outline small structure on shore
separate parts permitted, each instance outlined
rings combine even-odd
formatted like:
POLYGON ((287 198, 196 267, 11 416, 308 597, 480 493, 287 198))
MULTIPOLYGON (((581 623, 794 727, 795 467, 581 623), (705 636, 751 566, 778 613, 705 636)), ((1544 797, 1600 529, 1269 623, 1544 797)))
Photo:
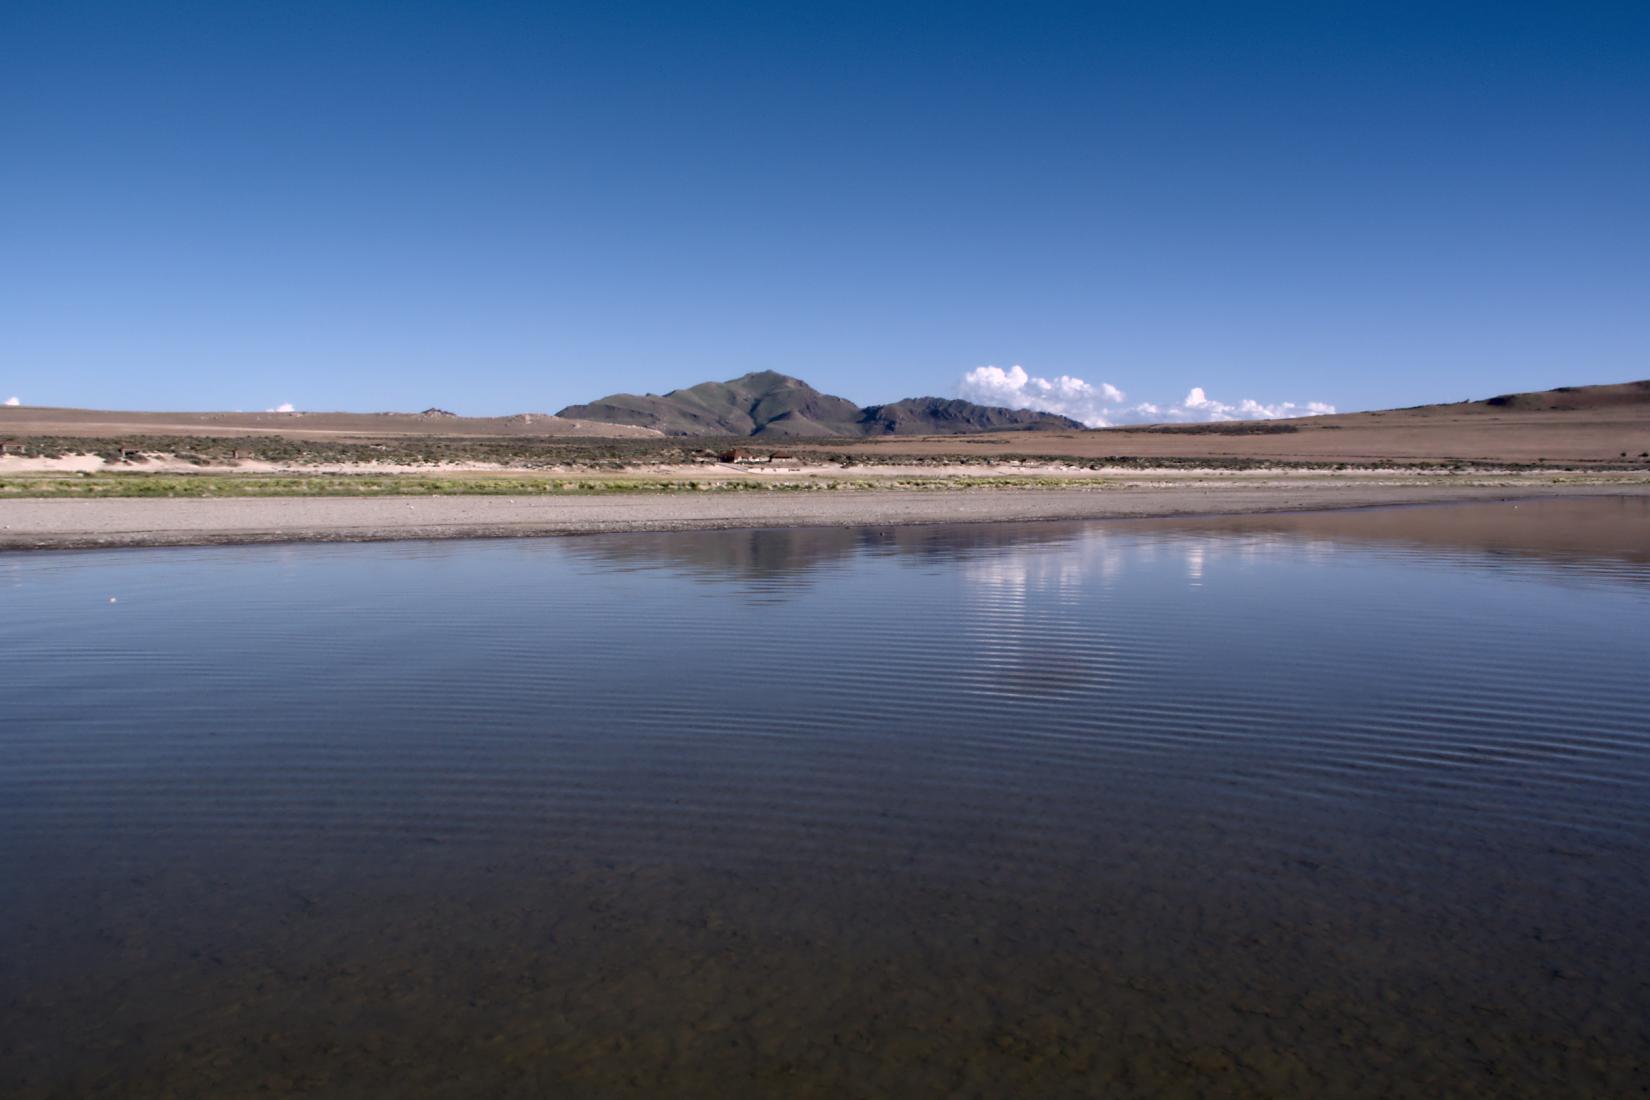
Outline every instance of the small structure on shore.
POLYGON ((22 453, 23 447, 21 442, 14 440, 0 440, 0 454, 13 454, 22 453))
POLYGON ((718 461, 726 463, 740 463, 745 464, 792 460, 794 456, 787 452, 780 451, 762 452, 751 449, 737 447, 720 452, 717 456, 718 461))

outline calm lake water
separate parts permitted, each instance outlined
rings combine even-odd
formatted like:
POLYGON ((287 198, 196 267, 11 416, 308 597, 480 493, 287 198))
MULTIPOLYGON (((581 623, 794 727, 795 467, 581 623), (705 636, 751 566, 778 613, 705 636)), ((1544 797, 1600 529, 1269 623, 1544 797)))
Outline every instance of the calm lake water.
POLYGON ((672 534, 541 540, 0 555, 0 1096, 1256 1096, 1642 1097, 1650 1082, 1650 498, 1178 522, 672 534))

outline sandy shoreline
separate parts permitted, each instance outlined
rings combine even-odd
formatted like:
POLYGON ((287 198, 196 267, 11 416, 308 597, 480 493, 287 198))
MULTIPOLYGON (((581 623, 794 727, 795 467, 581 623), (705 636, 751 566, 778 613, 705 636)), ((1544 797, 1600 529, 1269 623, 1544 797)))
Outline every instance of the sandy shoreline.
POLYGON ((1274 482, 1257 484, 1207 484, 1136 488, 908 491, 844 491, 827 493, 657 494, 525 497, 448 496, 442 497, 149 499, 16 499, 0 501, 0 550, 209 545, 301 541, 338 541, 541 536, 585 533, 733 528, 938 524, 1245 514, 1464 501, 1594 496, 1650 496, 1650 484, 1426 485, 1274 482))

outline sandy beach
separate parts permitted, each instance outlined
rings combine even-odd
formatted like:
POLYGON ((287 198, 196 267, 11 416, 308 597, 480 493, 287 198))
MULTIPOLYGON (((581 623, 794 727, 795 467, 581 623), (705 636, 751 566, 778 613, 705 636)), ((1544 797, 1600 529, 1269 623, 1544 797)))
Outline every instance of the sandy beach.
POLYGON ((1615 495, 1650 496, 1650 485, 1639 479, 1583 483, 1376 484, 1320 479, 1055 489, 726 493, 612 494, 529 497, 463 496, 335 498, 298 497, 191 499, 16 499, 0 501, 0 550, 229 544, 295 541, 339 541, 536 536, 621 531, 974 523, 1248 514, 1484 500, 1615 495))

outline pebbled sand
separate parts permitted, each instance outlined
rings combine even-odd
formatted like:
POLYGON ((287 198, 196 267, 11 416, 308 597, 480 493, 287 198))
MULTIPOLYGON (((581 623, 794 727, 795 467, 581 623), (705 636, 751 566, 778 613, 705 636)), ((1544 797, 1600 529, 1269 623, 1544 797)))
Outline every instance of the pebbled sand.
POLYGON ((521 498, 474 496, 337 498, 110 499, 106 500, 0 499, 0 550, 223 544, 293 541, 357 541, 478 537, 518 537, 618 531, 1004 522, 1196 515, 1228 515, 1460 501, 1613 495, 1650 497, 1650 484, 1639 482, 1584 484, 1375 484, 1320 480, 1312 482, 1202 483, 1171 486, 1058 489, 803 492, 561 496, 521 498))

